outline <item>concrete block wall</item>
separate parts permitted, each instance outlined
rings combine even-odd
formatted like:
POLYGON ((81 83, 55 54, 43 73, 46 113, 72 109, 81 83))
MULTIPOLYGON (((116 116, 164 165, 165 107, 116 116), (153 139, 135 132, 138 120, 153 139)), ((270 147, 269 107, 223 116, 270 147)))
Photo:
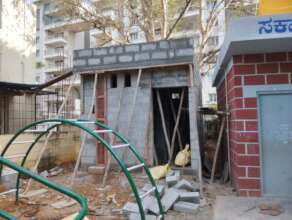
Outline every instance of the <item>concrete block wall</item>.
POLYGON ((233 56, 229 63, 229 67, 226 72, 226 76, 222 80, 217 89, 219 109, 224 111, 226 102, 226 90, 227 92, 227 101, 231 114, 229 127, 230 145, 231 153, 232 175, 234 184, 240 196, 261 196, 261 181, 260 152, 258 120, 258 110, 256 92, 272 90, 282 88, 291 88, 292 80, 292 52, 283 52, 281 53, 255 54, 246 54, 233 56))
POLYGON ((194 55, 194 50, 193 39, 189 38, 183 38, 181 39, 176 39, 145 43, 106 47, 77 50, 74 51, 74 70, 78 72, 84 71, 95 70, 129 69, 133 69, 145 67, 152 67, 158 65, 185 63, 193 63, 194 55))
MULTIPOLYGON (((122 101, 117 130, 127 137, 130 142, 136 146, 140 153, 144 156, 149 163, 153 163, 152 158, 154 146, 153 139, 153 126, 150 130, 149 148, 147 153, 144 148, 146 144, 147 139, 146 135, 147 131, 147 123, 149 119, 149 115, 153 112, 152 88, 189 87, 189 74, 188 66, 181 66, 183 67, 151 69, 143 70, 139 88, 131 127, 128 131, 130 117, 138 74, 138 70, 134 71, 123 71, 111 73, 106 73, 107 84, 106 101, 106 111, 107 124, 113 128, 116 124, 115 119, 116 121, 118 110, 119 100, 123 91, 122 101), (111 74, 117 74, 117 88, 111 88, 110 84, 111 74), (131 73, 131 87, 124 87, 124 82, 125 74, 131 73)), ((200 86, 199 79, 196 79, 195 86, 194 88, 189 88, 190 133, 192 156, 192 167, 195 171, 198 167, 198 159, 199 145, 198 134, 195 133, 197 124, 196 123, 196 110, 200 104, 200 86)), ((89 107, 88 103, 92 94, 93 75, 84 75, 82 79, 83 89, 82 88, 83 93, 82 97, 85 110, 89 107)), ((95 164, 96 152, 96 146, 93 142, 87 141, 86 148, 88 151, 88 156, 86 153, 82 158, 82 164, 87 163, 95 164)), ((136 161, 126 153, 126 162, 130 164, 136 161)), ((120 153, 124 152, 120 149, 120 153)))

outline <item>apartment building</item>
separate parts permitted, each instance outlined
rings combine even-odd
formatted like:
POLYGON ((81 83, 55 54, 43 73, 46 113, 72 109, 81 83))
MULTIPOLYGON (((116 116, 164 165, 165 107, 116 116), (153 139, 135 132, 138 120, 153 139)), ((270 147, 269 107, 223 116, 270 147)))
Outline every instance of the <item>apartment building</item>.
POLYGON ((33 6, 23 1, 16 2, 3 0, 0 0, 0 81, 19 83, 31 83, 35 81, 34 73, 35 75, 35 44, 34 40, 35 34, 35 20, 34 16, 35 10, 33 6))
MULTIPOLYGON (((114 41, 107 40, 102 31, 92 28, 89 24, 80 19, 71 19, 65 16, 65 10, 59 0, 35 0, 34 2, 37 6, 37 79, 39 82, 43 82, 62 72, 65 69, 72 67, 73 50, 92 47, 109 46, 118 43, 114 41)), ((129 43, 138 43, 147 41, 145 35, 129 11, 125 9, 121 11, 121 1, 115 1, 93 0, 84 2, 91 4, 104 16, 121 19, 127 31, 129 43)), ((194 0, 185 13, 180 24, 175 30, 170 38, 193 37, 197 42, 200 38, 200 33, 198 29, 198 23, 201 22, 200 13, 195 0, 194 0)), ((208 50, 217 50, 223 41, 225 29, 225 13, 223 5, 219 14, 215 27, 208 42, 208 50)), ((216 104, 216 90, 211 87, 211 77, 207 76, 203 81, 203 103, 212 104, 216 104)), ((208 14, 212 8, 212 1, 206 0, 203 5, 202 16, 203 21, 207 22, 208 14)), ((161 29, 158 25, 155 29, 156 38, 161 39, 161 29)), ((120 33, 115 30, 108 30, 113 37, 118 37, 120 33)), ((181 8, 177 7, 173 19, 176 19, 179 15, 181 8)), ((211 67, 206 67, 207 71, 211 67)), ((75 82, 79 85, 79 80, 75 82)))

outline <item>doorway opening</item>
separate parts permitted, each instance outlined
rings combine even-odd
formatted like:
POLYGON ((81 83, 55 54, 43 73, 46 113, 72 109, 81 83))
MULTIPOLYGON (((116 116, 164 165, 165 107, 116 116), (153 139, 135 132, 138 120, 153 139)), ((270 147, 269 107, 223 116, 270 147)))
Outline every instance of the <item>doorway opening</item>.
POLYGON ((190 144, 190 133, 189 112, 188 91, 188 87, 180 87, 176 88, 157 88, 153 89, 153 122, 154 130, 153 134, 154 138, 154 162, 158 165, 165 164, 169 162, 171 154, 171 162, 173 162, 177 153, 181 150, 188 144, 190 144), (176 122, 178 120, 177 128, 175 134, 174 133, 176 122), (174 140, 172 145, 172 139, 174 140))

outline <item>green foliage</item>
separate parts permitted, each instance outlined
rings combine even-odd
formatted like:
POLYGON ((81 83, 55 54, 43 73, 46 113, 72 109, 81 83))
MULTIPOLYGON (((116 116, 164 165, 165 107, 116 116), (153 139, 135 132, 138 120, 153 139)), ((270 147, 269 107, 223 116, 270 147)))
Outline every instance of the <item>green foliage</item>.
POLYGON ((36 69, 39 69, 45 66, 42 62, 36 62, 36 69))

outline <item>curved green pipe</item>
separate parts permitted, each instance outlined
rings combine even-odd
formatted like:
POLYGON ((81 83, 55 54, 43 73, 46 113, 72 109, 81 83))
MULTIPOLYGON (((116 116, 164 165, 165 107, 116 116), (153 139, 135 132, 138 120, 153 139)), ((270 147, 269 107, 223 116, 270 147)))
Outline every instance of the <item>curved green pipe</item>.
MULTIPOLYGON (((112 130, 114 135, 115 135, 122 141, 129 144, 131 146, 129 147, 132 152, 137 158, 140 162, 146 164, 143 157, 142 158, 136 149, 135 146, 130 143, 127 139, 120 134, 120 133, 113 130, 111 128, 104 124, 99 122, 96 122, 97 125, 104 129, 108 130, 112 130)), ((144 166, 144 169, 153 187, 155 187, 155 196, 157 200, 160 212, 161 215, 163 220, 164 216, 165 213, 160 199, 160 195, 157 189, 155 181, 148 167, 149 166, 144 166)))
MULTIPOLYGON (((81 220, 84 218, 88 211, 88 206, 85 198, 77 193, 72 191, 68 188, 56 183, 52 182, 47 179, 36 174, 22 167, 21 167, 14 163, 2 157, 0 157, 0 163, 5 165, 12 169, 17 171, 33 179, 38 182, 39 182, 57 191, 66 195, 75 200, 81 205, 81 209, 78 213, 78 214, 75 218, 75 220, 81 220)), ((0 216, 2 216, 7 219, 11 219, 15 220, 17 218, 11 218, 12 216, 2 210, 0 212, 0 216)))
MULTIPOLYGON (((62 122, 54 126, 60 126, 61 124, 74 126, 79 128, 85 131, 102 143, 116 160, 122 169, 128 180, 134 194, 137 203, 139 208, 141 219, 145 220, 145 215, 140 197, 138 191, 134 182, 126 166, 119 156, 113 151, 112 146, 108 143, 99 135, 88 128, 77 123, 80 122, 85 122, 88 120, 73 120, 75 121, 64 119, 48 119, 46 120, 38 121, 31 124, 18 131, 14 136, 7 144, 4 149, 1 155, 4 155, 7 150, 13 141, 23 132, 27 129, 39 124, 50 122, 62 122)), ((155 195, 157 199, 162 220, 164 216, 163 208, 161 203, 159 194, 154 180, 150 172, 143 159, 136 150, 134 146, 132 145, 121 135, 107 126, 97 121, 96 120, 95 125, 108 129, 112 130, 114 134, 120 138, 125 143, 129 144, 131 150, 141 163, 145 164, 144 168, 149 178, 151 183, 155 189, 155 195)), ((31 150, 34 146, 36 141, 32 145, 31 150)))
MULTIPOLYGON (((19 166, 24 167, 24 165, 26 161, 28 156, 33 148, 36 143, 37 145, 38 140, 44 136, 46 134, 52 129, 58 126, 59 125, 56 125, 49 127, 46 131, 41 133, 29 147, 23 159, 22 160, 21 165, 19 166)), ((21 174, 19 172, 18 174, 16 184, 16 195, 15 193, 16 199, 16 203, 18 203, 19 199, 19 194, 20 182, 20 178, 21 174)))

